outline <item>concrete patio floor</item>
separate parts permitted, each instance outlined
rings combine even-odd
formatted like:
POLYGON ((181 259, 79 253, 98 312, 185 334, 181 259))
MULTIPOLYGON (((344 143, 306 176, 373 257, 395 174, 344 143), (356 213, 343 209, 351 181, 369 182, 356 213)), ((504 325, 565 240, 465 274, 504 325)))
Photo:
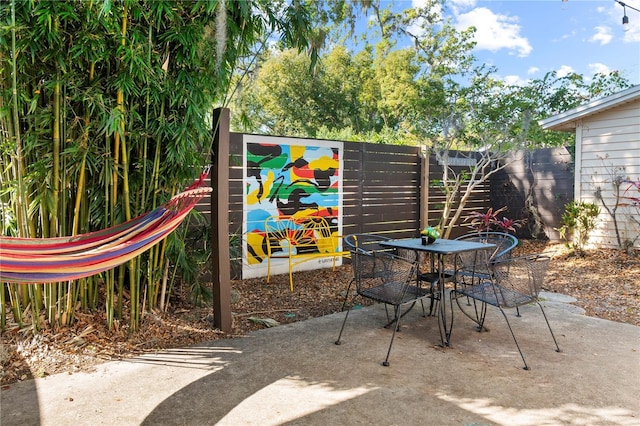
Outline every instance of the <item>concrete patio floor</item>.
POLYGON ((434 317, 423 318, 419 308, 408 313, 394 344, 389 367, 381 366, 392 331, 380 327, 385 318, 382 305, 352 311, 340 346, 334 345, 344 314, 336 314, 255 332, 244 338, 224 340, 103 364, 93 373, 61 374, 15 384, 1 393, 1 425, 13 425, 340 425, 640 425, 640 327, 592 318, 548 295, 546 310, 562 352, 557 353, 538 307, 525 306, 522 317, 510 320, 532 370, 526 371, 500 312, 492 308, 488 319, 489 333, 476 333, 472 322, 456 312, 451 348, 440 348, 437 321, 434 317))

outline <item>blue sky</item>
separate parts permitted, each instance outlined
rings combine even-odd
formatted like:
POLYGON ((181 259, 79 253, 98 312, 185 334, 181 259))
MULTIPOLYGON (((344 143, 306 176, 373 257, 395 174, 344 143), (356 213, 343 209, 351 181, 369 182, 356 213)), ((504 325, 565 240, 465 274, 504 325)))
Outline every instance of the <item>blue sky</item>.
MULTIPOLYGON (((627 7, 626 11, 629 21, 626 32, 622 25, 623 7, 612 0, 522 0, 495 1, 491 0, 448 0, 445 12, 458 28, 477 27, 476 38, 477 46, 474 54, 480 61, 496 67, 498 76, 510 83, 516 84, 527 80, 541 78, 549 71, 556 71, 560 77, 574 71, 590 79, 596 72, 607 73, 617 69, 633 84, 640 84, 640 13, 627 7)), ((394 0, 393 6, 396 11, 423 4, 425 0, 394 0)), ((640 10, 640 0, 622 0, 626 4, 640 10)), ((392 3, 383 1, 383 5, 392 3)))

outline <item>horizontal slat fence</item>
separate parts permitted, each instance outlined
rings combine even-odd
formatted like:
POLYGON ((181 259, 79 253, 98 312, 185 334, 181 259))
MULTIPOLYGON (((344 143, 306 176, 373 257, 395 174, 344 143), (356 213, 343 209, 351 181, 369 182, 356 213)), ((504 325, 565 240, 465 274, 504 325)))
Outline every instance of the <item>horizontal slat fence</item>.
MULTIPOLYGON (((429 155, 429 179, 430 187, 428 193, 428 224, 433 226, 438 224, 442 216, 446 198, 444 192, 438 188, 438 182, 443 179, 444 165, 437 160, 435 155, 429 155)), ((461 216, 451 233, 450 238, 454 238, 471 231, 468 225, 468 220, 471 212, 478 211, 486 211, 490 206, 490 186, 488 181, 479 185, 473 190, 469 199, 465 205, 461 216)), ((450 171, 450 178, 459 174, 468 167, 458 165, 454 166, 449 165, 450 171)), ((475 157, 467 153, 458 153, 454 151, 449 153, 451 158, 458 158, 475 157)), ((451 215, 454 214, 459 205, 459 198, 457 198, 454 203, 451 210, 451 215)))
POLYGON ((419 214, 420 172, 419 151, 417 147, 400 146, 368 143, 345 142, 343 154, 344 173, 343 182, 343 233, 382 233, 398 238, 414 236, 419 226, 419 214))
MULTIPOLYGON (((436 225, 442 215, 445 198, 437 183, 443 177, 443 168, 434 155, 428 157, 428 180, 421 176, 421 151, 418 147, 352 142, 345 142, 343 152, 343 234, 358 233, 383 233, 395 238, 417 237, 420 226, 421 196, 422 182, 428 182, 427 219, 428 225, 436 225)), ((513 162, 475 190, 451 236, 453 238, 470 231, 466 222, 471 212, 509 206, 505 216, 516 219, 526 218, 532 224, 531 206, 541 219, 543 229, 534 236, 541 237, 545 235, 552 239, 558 239, 557 230, 564 207, 573 197, 573 164, 570 153, 563 147, 536 151, 513 162)), ((229 151, 229 235, 235 242, 231 247, 232 276, 241 277, 240 244, 242 234, 244 177, 242 168, 243 134, 231 132, 229 151)), ((205 216, 210 215, 210 200, 207 196, 197 207, 205 216)), ((532 233, 528 226, 518 231, 518 237, 530 237, 532 233)), ((465 166, 453 166, 454 173, 459 173, 465 166)))

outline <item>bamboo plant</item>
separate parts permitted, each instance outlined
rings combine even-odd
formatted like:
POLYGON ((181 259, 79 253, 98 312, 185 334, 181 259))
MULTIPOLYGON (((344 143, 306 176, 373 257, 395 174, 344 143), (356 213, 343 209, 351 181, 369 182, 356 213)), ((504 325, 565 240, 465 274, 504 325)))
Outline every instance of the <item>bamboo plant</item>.
MULTIPOLYGON (((258 1, 237 2, 228 0, 143 2, 131 0, 55 1, 0 1, 0 232, 6 236, 38 238, 80 234, 113 226, 159 206, 196 177, 210 156, 211 110, 226 99, 235 63, 270 32, 279 31, 285 44, 304 47, 309 26, 309 10, 296 2, 286 4, 258 1)), ((0 284, 1 326, 38 326, 41 314, 50 326, 57 327, 72 323, 77 309, 104 309, 109 327, 119 322, 133 331, 139 327, 145 311, 164 305, 169 296, 161 292, 162 279, 177 262, 167 257, 166 241, 121 267, 83 280, 39 285, 0 284)))

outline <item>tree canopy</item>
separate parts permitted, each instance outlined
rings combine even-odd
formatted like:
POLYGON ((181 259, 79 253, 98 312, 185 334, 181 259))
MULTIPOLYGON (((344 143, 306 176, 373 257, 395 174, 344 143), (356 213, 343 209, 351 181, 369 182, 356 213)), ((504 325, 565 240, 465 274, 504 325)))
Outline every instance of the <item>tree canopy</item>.
POLYGON ((431 0, 422 7, 393 12, 378 0, 349 3, 339 1, 315 2, 316 7, 323 3, 325 13, 315 22, 314 34, 325 37, 317 45, 323 46, 314 69, 308 56, 290 51, 273 50, 261 57, 255 72, 241 84, 242 88, 234 102, 234 127, 241 131, 314 137, 320 136, 393 143, 436 145, 444 138, 456 137, 454 146, 472 149, 485 142, 478 139, 478 129, 500 129, 527 140, 529 146, 557 146, 573 144, 571 135, 541 130, 536 121, 629 86, 629 82, 616 73, 586 77, 575 74, 560 77, 553 71, 541 79, 529 81, 526 85, 508 85, 496 76, 496 69, 477 63, 472 53, 474 28, 458 31, 444 17, 445 1, 431 0), (370 13, 369 30, 354 40, 353 30, 356 16, 363 11, 370 13), (335 21, 336 17, 342 17, 341 26, 335 21))

